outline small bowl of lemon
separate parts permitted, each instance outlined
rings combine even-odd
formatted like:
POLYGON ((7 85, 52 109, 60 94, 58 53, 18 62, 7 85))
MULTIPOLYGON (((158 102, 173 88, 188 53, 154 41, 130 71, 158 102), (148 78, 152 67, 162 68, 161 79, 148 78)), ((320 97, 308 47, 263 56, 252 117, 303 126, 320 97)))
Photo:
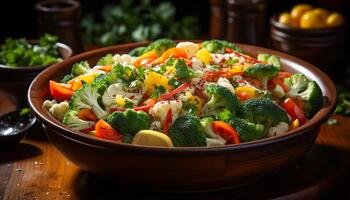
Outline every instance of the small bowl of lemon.
POLYGON ((270 19, 270 33, 272 46, 277 49, 301 58, 329 72, 330 66, 334 65, 341 55, 344 43, 345 35, 346 20, 341 13, 328 10, 324 8, 313 7, 312 5, 306 4, 296 4, 290 11, 286 11, 278 14, 273 15, 270 19))

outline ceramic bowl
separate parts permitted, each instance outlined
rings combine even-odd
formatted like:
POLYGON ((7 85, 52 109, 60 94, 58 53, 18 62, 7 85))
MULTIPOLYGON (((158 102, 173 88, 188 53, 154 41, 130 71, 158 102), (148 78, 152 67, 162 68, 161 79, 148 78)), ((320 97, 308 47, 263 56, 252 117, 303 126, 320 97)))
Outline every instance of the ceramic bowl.
POLYGON ((319 84, 324 94, 325 104, 311 120, 301 127, 290 131, 288 135, 260 140, 236 145, 230 145, 218 147, 192 147, 172 148, 150 147, 137 146, 129 144, 123 144, 98 138, 90 135, 80 133, 72 130, 53 118, 42 106, 43 100, 52 99, 49 90, 49 80, 58 80, 69 71, 74 63, 85 59, 91 64, 95 64, 98 59, 106 54, 127 53, 132 49, 147 44, 145 43, 135 43, 104 48, 83 53, 51 66, 38 75, 32 83, 28 92, 28 101, 33 112, 42 122, 51 141, 64 156, 85 171, 115 180, 125 186, 164 191, 207 191, 234 187, 252 182, 273 173, 302 156, 313 144, 318 134, 320 126, 332 115, 336 102, 336 94, 334 85, 327 75, 309 63, 283 53, 254 46, 237 44, 253 55, 264 52, 279 55, 285 71, 302 73, 314 80, 319 84))

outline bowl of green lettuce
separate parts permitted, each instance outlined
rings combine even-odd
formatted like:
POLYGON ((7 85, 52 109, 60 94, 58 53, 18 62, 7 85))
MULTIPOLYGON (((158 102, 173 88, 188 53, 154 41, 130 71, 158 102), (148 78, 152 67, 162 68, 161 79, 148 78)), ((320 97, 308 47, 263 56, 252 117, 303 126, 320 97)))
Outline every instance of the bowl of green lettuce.
POLYGON ((58 37, 49 34, 45 34, 37 40, 28 40, 24 38, 17 39, 7 38, 4 43, 0 47, 0 72, 1 76, 0 81, 0 90, 4 92, 19 104, 25 103, 26 95, 25 95, 31 81, 44 69, 51 65, 62 61, 67 58, 71 57, 73 53, 71 48, 65 44, 58 42, 58 37))

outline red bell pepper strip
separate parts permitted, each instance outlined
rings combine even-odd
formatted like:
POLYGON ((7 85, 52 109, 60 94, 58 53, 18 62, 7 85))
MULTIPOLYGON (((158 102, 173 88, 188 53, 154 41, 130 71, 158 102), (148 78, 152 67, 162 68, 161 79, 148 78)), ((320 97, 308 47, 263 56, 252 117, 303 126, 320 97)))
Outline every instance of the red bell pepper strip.
POLYGON ((225 139, 227 144, 239 144, 240 142, 239 136, 238 135, 236 131, 233 127, 226 123, 222 121, 214 121, 212 125, 212 128, 215 133, 220 136, 224 139, 225 139))
POLYGON ((232 49, 228 48, 225 49, 226 53, 232 53, 239 57, 243 57, 244 58, 248 61, 252 62, 253 63, 266 63, 261 61, 260 61, 247 55, 237 52, 232 49))
POLYGON ((72 86, 69 84, 60 83, 50 80, 49 84, 50 88, 50 92, 53 98, 57 100, 59 102, 66 100, 70 100, 71 96, 75 93, 74 92, 71 88, 72 86))
POLYGON ((282 104, 282 107, 286 110, 289 115, 291 116, 293 122, 296 119, 298 119, 300 125, 302 125, 306 123, 307 121, 307 119, 304 114, 302 109, 290 98, 286 98, 282 104))
POLYGON ((170 92, 166 94, 162 95, 158 98, 158 101, 167 100, 172 98, 177 94, 181 92, 190 86, 191 86, 191 83, 190 82, 186 82, 170 92))
POLYGON ((135 111, 147 111, 151 109, 155 104, 156 103, 156 99, 149 99, 148 103, 146 104, 148 105, 142 106, 141 106, 133 108, 135 111))
POLYGON ((164 133, 167 134, 168 134, 169 127, 172 121, 172 111, 170 108, 167 113, 167 114, 164 124, 164 133))
POLYGON ((114 129, 106 122, 102 119, 100 119, 96 124, 95 128, 96 132, 96 136, 102 138, 117 141, 122 140, 120 139, 124 136, 118 132, 118 131, 114 129))

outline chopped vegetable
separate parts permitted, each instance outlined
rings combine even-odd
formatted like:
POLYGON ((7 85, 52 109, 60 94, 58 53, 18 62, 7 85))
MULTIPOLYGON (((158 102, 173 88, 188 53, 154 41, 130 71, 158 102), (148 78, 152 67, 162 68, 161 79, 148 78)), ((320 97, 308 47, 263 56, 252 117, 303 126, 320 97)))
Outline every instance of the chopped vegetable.
POLYGON ((96 132, 96 136, 102 138, 110 140, 119 141, 124 136, 110 126, 107 122, 102 119, 100 119, 96 124, 95 129, 96 132))
POLYGON ((200 121, 197 117, 190 115, 184 115, 179 117, 178 117, 173 124, 169 129, 169 131, 168 135, 171 139, 175 147, 204 146, 206 146, 206 142, 205 133, 200 121))
POLYGON ((143 111, 135 111, 131 109, 129 109, 123 112, 115 112, 106 118, 106 122, 119 132, 124 135, 128 134, 133 135, 135 135, 138 131, 143 130, 145 130, 149 128, 151 123, 151 120, 148 114, 143 111))
POLYGON ((60 83, 58 83, 54 81, 50 80, 50 91, 53 98, 60 102, 66 100, 70 100, 74 92, 71 88, 71 85, 60 83))
POLYGON ((173 144, 170 138, 166 135, 160 132, 149 130, 141 130, 135 135, 131 143, 136 145, 151 146, 170 147, 173 147, 173 144))
POLYGON ((239 144, 240 142, 240 140, 237 133, 235 129, 228 124, 222 121, 214 121, 212 125, 212 128, 215 133, 219 135, 226 140, 228 144, 239 144))

